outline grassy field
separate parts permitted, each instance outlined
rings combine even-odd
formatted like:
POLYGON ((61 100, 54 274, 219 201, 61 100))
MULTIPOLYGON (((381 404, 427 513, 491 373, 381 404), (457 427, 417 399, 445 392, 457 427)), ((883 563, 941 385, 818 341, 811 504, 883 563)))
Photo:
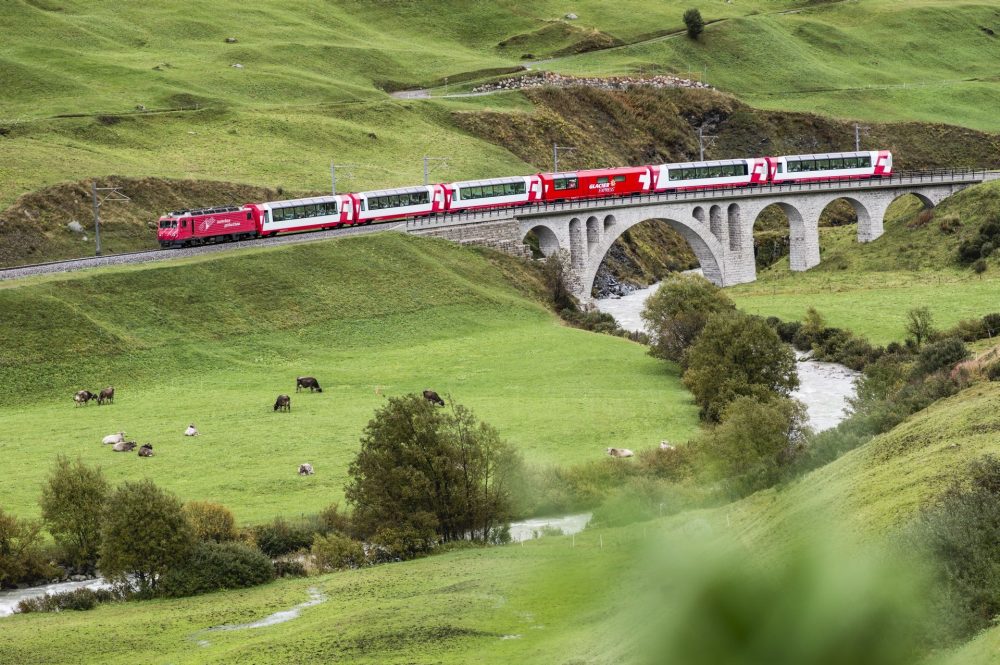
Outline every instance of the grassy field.
POLYGON ((873 343, 881 344, 903 340, 906 312, 913 307, 928 306, 938 327, 946 328, 965 318, 979 317, 1000 310, 1000 263, 995 255, 988 258, 988 270, 979 277, 956 262, 956 249, 961 239, 977 233, 980 224, 1000 210, 1000 183, 990 183, 963 191, 946 200, 935 210, 933 219, 924 224, 916 223, 916 208, 905 200, 887 215, 884 235, 873 243, 861 244, 856 243, 856 226, 821 229, 821 264, 805 273, 790 273, 786 258, 760 274, 757 282, 727 290, 741 308, 748 312, 790 320, 801 319, 809 307, 814 307, 834 326, 843 327, 868 336, 873 343), (941 220, 958 220, 958 230, 942 231, 941 220))
MULTIPOLYGON (((650 448, 662 439, 684 440, 697 428, 697 413, 675 370, 647 356, 644 348, 629 341, 567 328, 526 294, 515 290, 495 266, 475 252, 446 242, 386 234, 263 251, 237 251, 219 258, 88 272, 22 284, 5 283, 0 292, 0 347, 11 351, 0 358, 0 414, 6 426, 0 445, 4 469, 0 482, 4 509, 25 515, 36 515, 39 486, 57 452, 100 464, 113 481, 145 475, 186 499, 209 499, 229 505, 241 520, 257 521, 279 514, 298 516, 338 500, 363 427, 388 395, 431 389, 470 407, 537 464, 560 464, 601 457, 606 446, 650 448), (121 429, 140 443, 151 441, 158 455, 151 460, 111 453, 99 440, 121 429), (116 386, 115 405, 75 407, 71 398, 78 388, 99 389, 107 384, 116 386), (318 376, 324 393, 294 395, 296 375, 318 376), (271 405, 278 393, 292 393, 292 413, 274 413, 271 405), (303 479, 294 474, 301 462, 312 462, 318 473, 303 479), (180 436, 190 421, 203 432, 196 440, 180 436)), ((536 287, 533 275, 511 259, 495 259, 528 290, 536 287)))

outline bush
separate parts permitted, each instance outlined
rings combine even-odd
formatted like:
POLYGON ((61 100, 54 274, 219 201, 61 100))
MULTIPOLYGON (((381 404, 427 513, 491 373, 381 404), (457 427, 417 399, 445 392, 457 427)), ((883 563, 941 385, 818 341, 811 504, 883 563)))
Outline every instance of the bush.
POLYGON ((982 275, 988 269, 988 265, 986 261, 982 258, 977 260, 973 263, 971 267, 974 273, 978 275, 982 275))
POLYGON ((983 338, 987 337, 986 327, 981 319, 966 319, 960 321, 951 329, 944 334, 948 337, 955 337, 959 338, 965 342, 973 342, 983 338))
POLYGON ((982 319, 983 326, 986 332, 986 336, 991 338, 1000 334, 1000 313, 992 313, 984 316, 982 319))
POLYGON ((930 344, 921 350, 913 370, 913 376, 918 377, 925 376, 944 369, 949 369, 959 362, 968 358, 970 354, 961 339, 955 337, 951 337, 930 344))
POLYGON ((260 551, 240 543, 230 542, 219 543, 212 541, 204 541, 197 544, 189 558, 166 573, 161 579, 159 589, 161 594, 170 597, 184 597, 218 590, 244 588, 259 585, 274 579, 275 573, 271 560, 260 551))
POLYGON ((349 535, 353 534, 353 527, 351 523, 350 517, 347 513, 340 510, 338 503, 333 503, 319 513, 319 520, 323 528, 321 532, 325 534, 333 532, 349 535))
POLYGON ((197 538, 203 541, 223 542, 236 540, 238 536, 234 517, 231 511, 223 505, 210 502, 191 501, 184 505, 184 512, 192 527, 197 538))
POLYGON ((276 578, 289 577, 304 577, 308 574, 304 565, 301 561, 295 560, 281 559, 273 562, 274 574, 276 578))
POLYGON ((271 522, 253 527, 252 532, 258 548, 268 557, 275 558, 282 555, 307 549, 311 546, 315 531, 304 525, 294 525, 290 524, 282 518, 278 517, 271 522))
POLYGON ((692 39, 697 39, 703 31, 705 23, 699 10, 694 7, 685 11, 683 18, 686 27, 687 35, 692 39))
POLYGON ((72 568, 89 574, 95 571, 99 553, 101 518, 110 488, 99 467, 88 467, 79 458, 72 464, 65 456, 58 456, 54 467, 43 486, 40 502, 43 518, 54 539, 62 549, 62 558, 72 568))
POLYGON ((102 603, 124 600, 125 596, 121 592, 110 589, 97 589, 81 588, 71 591, 54 594, 47 594, 41 597, 25 599, 19 602, 15 612, 22 613, 71 611, 84 611, 92 609, 102 603))
POLYGON ((986 374, 987 378, 991 381, 1000 381, 1000 361, 996 361, 989 365, 986 369, 986 374))
POLYGON ((641 315, 651 333, 652 342, 649 353, 654 357, 681 362, 687 349, 693 344, 704 327, 710 315, 722 312, 735 312, 735 305, 723 291, 703 277, 695 276, 674 276, 664 281, 653 295, 647 299, 641 315))
POLYGON ((317 535, 313 541, 312 550, 313 559, 318 569, 325 572, 352 568, 359 568, 367 562, 362 544, 345 536, 333 533, 327 536, 317 535))
POLYGON ((41 525, 36 522, 19 519, 0 510, 0 588, 23 582, 32 582, 53 576, 57 573, 46 560, 41 545, 41 525))
POLYGON ((957 215, 951 214, 945 216, 939 221, 938 228, 942 233, 950 235, 955 233, 961 226, 961 222, 957 215))

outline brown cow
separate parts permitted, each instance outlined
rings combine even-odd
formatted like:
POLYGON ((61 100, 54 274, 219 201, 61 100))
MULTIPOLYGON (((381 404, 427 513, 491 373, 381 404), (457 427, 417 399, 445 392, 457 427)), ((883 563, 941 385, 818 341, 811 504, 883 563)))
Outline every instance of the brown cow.
POLYGON ((124 441, 114 444, 113 448, 112 448, 114 452, 129 452, 133 450, 137 445, 135 441, 124 441))
POLYGON ((140 457, 152 457, 154 454, 152 444, 147 443, 139 448, 138 455, 140 457))
POLYGON ((298 474, 301 475, 313 475, 314 471, 312 465, 309 463, 304 463, 299 465, 298 474))
POLYGON ((430 390, 424 390, 422 394, 425 400, 443 407, 445 404, 444 400, 434 391, 430 390))
POLYGON ((282 410, 290 412, 290 396, 285 394, 280 394, 277 398, 275 402, 273 410, 278 411, 282 410))
POLYGON ((97 395, 88 390, 79 390, 74 396, 74 400, 78 406, 82 405, 86 405, 89 401, 97 398, 97 395))
POLYGON ((304 388, 309 388, 310 392, 316 391, 317 392, 322 393, 323 391, 318 382, 314 377, 310 377, 297 377, 296 382, 296 392, 298 392, 304 388))
POLYGON ((113 386, 110 386, 100 391, 97 397, 97 401, 98 405, 102 405, 106 402, 112 404, 114 403, 114 394, 115 390, 113 386))

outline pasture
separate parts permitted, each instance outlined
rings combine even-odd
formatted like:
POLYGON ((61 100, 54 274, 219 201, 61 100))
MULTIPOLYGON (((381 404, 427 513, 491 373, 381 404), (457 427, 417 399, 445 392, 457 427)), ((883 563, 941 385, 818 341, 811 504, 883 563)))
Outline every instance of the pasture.
POLYGON ((8 389, 0 399, 3 508, 19 515, 36 515, 40 484, 58 452, 103 466, 111 481, 146 476, 185 499, 213 500, 229 506, 240 520, 249 522, 313 512, 342 499, 342 489, 364 426, 388 395, 434 390, 469 407, 517 446, 531 464, 565 464, 602 457, 606 447, 650 448, 664 438, 682 441, 697 429, 697 411, 680 382, 677 369, 650 358, 640 344, 565 327, 532 298, 538 289, 534 273, 512 259, 436 241, 383 233, 377 238, 355 238, 261 251, 237 250, 211 259, 73 274, 0 289, 0 342, 9 352, 0 358, 0 375, 8 389), (155 458, 112 452, 100 439, 121 429, 140 444, 153 443, 155 458), (84 385, 95 391, 109 384, 116 387, 115 405, 75 407, 71 395, 84 385), (317 376, 324 393, 295 392, 295 377, 317 376), (292 395, 291 413, 275 413, 272 406, 279 392, 292 395), (298 477, 298 464, 312 463, 316 475, 298 477), (202 432, 197 438, 182 436, 190 422, 202 432), (504 270, 521 284, 522 293, 505 280, 504 270))

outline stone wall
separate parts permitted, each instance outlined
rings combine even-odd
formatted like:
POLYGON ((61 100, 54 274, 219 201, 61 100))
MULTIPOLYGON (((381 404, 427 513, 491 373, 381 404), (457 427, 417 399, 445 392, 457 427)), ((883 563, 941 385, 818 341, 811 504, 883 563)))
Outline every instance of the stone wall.
POLYGON ((463 245, 468 244, 484 246, 515 256, 525 258, 531 258, 531 253, 528 247, 521 242, 520 226, 517 220, 496 220, 453 225, 434 228, 409 228, 408 232, 415 235, 428 236, 443 238, 463 245))

